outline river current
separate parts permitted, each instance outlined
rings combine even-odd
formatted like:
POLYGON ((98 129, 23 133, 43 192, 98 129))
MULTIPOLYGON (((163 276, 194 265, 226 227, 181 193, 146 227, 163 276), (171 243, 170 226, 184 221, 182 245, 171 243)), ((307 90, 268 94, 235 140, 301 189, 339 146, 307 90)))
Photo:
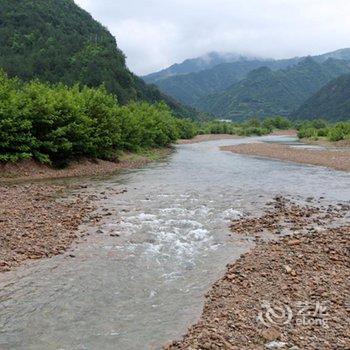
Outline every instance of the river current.
MULTIPOLYGON (((350 177, 348 173, 318 167, 237 155, 219 150, 219 146, 254 141, 254 138, 224 140, 176 146, 176 151, 165 160, 139 170, 126 171, 116 176, 85 180, 89 188, 78 190, 94 193, 107 193, 98 201, 99 213, 108 213, 96 227, 82 226, 82 230, 89 230, 91 234, 67 254, 29 264, 0 276, 0 350, 32 350, 158 349, 168 341, 179 338, 200 316, 206 291, 224 273, 226 264, 233 261, 253 246, 252 240, 229 233, 230 220, 259 212, 267 201, 280 194, 303 200, 308 197, 321 198, 326 204, 350 200, 350 177), (112 194, 123 189, 128 190, 121 194, 112 194)), ((283 137, 269 136, 261 139, 268 141, 294 141, 283 137)))

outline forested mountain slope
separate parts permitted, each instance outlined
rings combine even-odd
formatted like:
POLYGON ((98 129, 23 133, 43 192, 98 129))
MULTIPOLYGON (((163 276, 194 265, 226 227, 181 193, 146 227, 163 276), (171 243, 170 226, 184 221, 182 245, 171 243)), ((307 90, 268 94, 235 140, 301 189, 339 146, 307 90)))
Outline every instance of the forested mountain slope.
MULTIPOLYGON (((198 99, 214 93, 220 92, 237 82, 246 78, 248 73, 253 70, 262 67, 267 67, 273 70, 285 69, 295 65, 305 59, 305 57, 297 57, 289 59, 282 59, 278 60, 268 59, 256 59, 238 56, 238 58, 227 63, 221 63, 204 69, 204 65, 200 65, 202 69, 194 70, 190 73, 185 74, 189 68, 188 64, 184 65, 187 62, 196 62, 199 66, 198 59, 188 60, 179 65, 174 65, 165 70, 150 75, 145 78, 152 80, 165 94, 172 96, 180 101, 189 105, 196 106, 198 99)), ((322 63, 331 58, 350 61, 350 49, 343 49, 312 57, 316 62, 322 63)), ((210 62, 215 64, 215 60, 210 62)))
POLYGON ((150 102, 164 100, 180 115, 191 116, 192 111, 182 106, 174 100, 163 95, 156 87, 146 85, 144 81, 133 74, 126 67, 124 54, 118 49, 115 38, 99 23, 93 19, 91 15, 76 5, 73 0, 1 0, 0 5, 0 66, 11 76, 17 76, 25 80, 36 78, 53 83, 60 82, 70 85, 78 83, 94 87, 104 84, 108 90, 117 96, 120 103, 124 104, 131 100, 146 100, 150 102))
POLYGON ((335 79, 322 88, 302 105, 293 116, 293 117, 301 119, 318 119, 320 118, 332 121, 350 120, 350 74, 346 74, 335 79))
POLYGON ((247 60, 243 59, 233 63, 226 63, 215 66, 211 69, 189 74, 181 75, 176 75, 169 78, 157 80, 156 85, 165 93, 171 96, 173 96, 180 101, 189 105, 195 106, 198 99, 213 93, 221 91, 227 88, 233 84, 245 78, 250 71, 264 66, 273 69, 285 68, 296 63, 294 59, 277 61, 269 60, 247 60))
POLYGON ((314 93, 334 78, 346 73, 350 72, 350 66, 349 62, 330 59, 322 63, 318 63, 311 58, 306 58, 296 65, 283 70, 273 71, 267 67, 263 67, 253 71, 248 74, 247 78, 233 85, 225 91, 200 99, 197 104, 198 108, 224 118, 243 119, 254 116, 262 117, 276 115, 281 115, 288 116, 293 112, 314 93))
POLYGON ((154 83, 160 80, 168 78, 173 76, 184 75, 198 72, 210 69, 220 64, 231 62, 238 62, 242 60, 254 59, 233 53, 227 53, 211 52, 207 54, 196 58, 187 59, 181 63, 174 64, 167 68, 160 71, 143 76, 144 80, 149 83, 154 83))

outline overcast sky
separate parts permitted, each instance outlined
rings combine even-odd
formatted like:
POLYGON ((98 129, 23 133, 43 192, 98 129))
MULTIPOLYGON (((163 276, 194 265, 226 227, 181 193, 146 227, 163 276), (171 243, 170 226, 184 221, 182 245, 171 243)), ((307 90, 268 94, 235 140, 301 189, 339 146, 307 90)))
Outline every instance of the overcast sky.
POLYGON ((126 55, 129 68, 139 75, 156 71, 177 62, 213 51, 231 52, 278 58, 321 53, 345 47, 350 47, 350 0, 75 0, 80 6, 88 11, 111 31, 116 38, 119 46, 126 55))

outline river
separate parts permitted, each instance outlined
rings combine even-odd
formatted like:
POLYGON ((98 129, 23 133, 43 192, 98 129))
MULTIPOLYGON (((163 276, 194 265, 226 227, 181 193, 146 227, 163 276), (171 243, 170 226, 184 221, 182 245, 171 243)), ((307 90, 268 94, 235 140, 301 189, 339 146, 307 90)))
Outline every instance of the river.
MULTIPOLYGON (((176 151, 165 160, 139 170, 126 171, 116 176, 86 180, 89 188, 79 190, 107 194, 99 200, 99 212, 109 212, 97 227, 81 227, 93 233, 67 254, 29 264, 0 276, 0 349, 70 350, 97 349, 110 350, 158 349, 167 342, 180 337, 200 316, 205 294, 211 284, 223 274, 226 264, 233 261, 253 246, 252 240, 230 234, 229 227, 230 220, 258 212, 277 194, 289 195, 301 200, 310 197, 323 197, 322 202, 331 203, 350 200, 350 177, 348 173, 317 167, 237 155, 219 150, 219 146, 254 141, 250 138, 246 139, 212 141, 203 143, 177 146, 176 151), (125 193, 112 195, 116 189, 127 189, 125 193), (109 234, 120 234, 116 238, 109 234)), ((263 137, 268 141, 292 141, 283 137, 263 137)))

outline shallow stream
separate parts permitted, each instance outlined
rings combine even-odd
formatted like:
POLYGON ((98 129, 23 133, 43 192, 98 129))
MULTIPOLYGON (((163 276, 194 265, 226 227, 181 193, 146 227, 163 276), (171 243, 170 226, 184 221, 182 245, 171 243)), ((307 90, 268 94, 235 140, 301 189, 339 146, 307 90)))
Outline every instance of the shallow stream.
MULTIPOLYGON (((295 198, 321 197, 326 204, 350 200, 350 177, 348 173, 318 167, 237 155, 219 150, 219 146, 254 141, 250 139, 224 140, 179 146, 168 159, 140 170, 127 171, 112 177, 86 180, 89 188, 80 190, 106 195, 99 200, 99 212, 108 213, 97 227, 83 227, 91 232, 90 236, 74 247, 74 257, 69 257, 72 251, 64 255, 32 263, 0 277, 0 350, 26 349, 110 350, 158 349, 167 342, 181 336, 189 325, 198 319, 202 310, 205 293, 213 282, 223 274, 226 264, 233 261, 253 245, 251 241, 235 235, 230 237, 229 224, 231 220, 263 209, 265 203, 278 194, 289 195, 295 198), (113 191, 127 189, 125 193, 112 196, 113 191)), ((283 141, 283 137, 264 137, 269 141, 283 141)))

